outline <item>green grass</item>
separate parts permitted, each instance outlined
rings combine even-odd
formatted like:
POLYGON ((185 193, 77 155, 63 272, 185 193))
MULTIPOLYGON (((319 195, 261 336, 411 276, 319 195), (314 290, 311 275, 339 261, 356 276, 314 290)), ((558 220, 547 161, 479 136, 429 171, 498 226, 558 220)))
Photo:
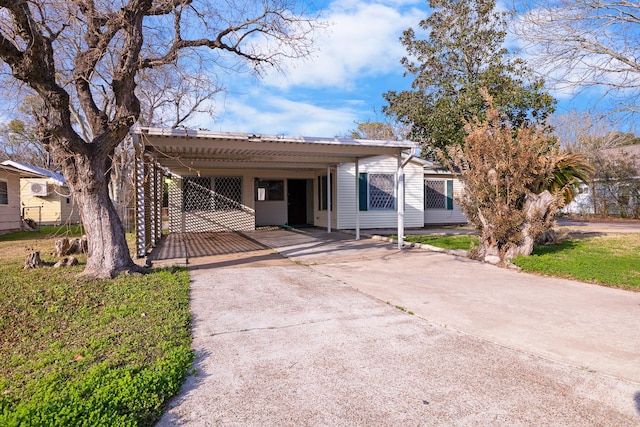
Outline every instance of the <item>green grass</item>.
MULTIPOLYGON (((432 234, 428 235, 407 235, 404 241, 409 242, 427 244, 438 247, 448 249, 456 249, 469 250, 473 245, 477 245, 477 236, 473 235, 437 235, 432 234)), ((397 236, 392 236, 393 238, 397 238, 397 236)))
POLYGON ((62 226, 42 226, 39 231, 22 231, 9 234, 0 235, 0 242, 8 241, 27 240, 40 240, 55 237, 80 237, 83 233, 83 227, 80 225, 64 225, 62 226))
MULTIPOLYGON (((85 265, 61 269, 45 268, 23 271, 24 253, 30 249, 51 250, 60 229, 0 236, 0 357, 0 426, 34 425, 59 426, 79 425, 151 426, 162 413, 166 400, 177 391, 192 362, 193 356, 190 345, 189 279, 185 269, 162 269, 143 275, 124 275, 110 281, 96 281, 78 277, 85 265)), ((68 234, 81 234, 80 230, 68 234)))
MULTIPOLYGON (((627 234, 613 233, 605 235, 583 238, 572 238, 557 245, 543 246, 536 246, 531 256, 515 258, 512 262, 524 271, 534 273, 574 279, 587 282, 630 289, 640 289, 640 233, 627 234)), ((426 244, 447 249, 458 249, 469 250, 473 245, 477 245, 477 237, 473 235, 407 235, 406 241, 426 244)))
POLYGON ((632 234, 610 234, 586 238, 575 238, 564 241, 557 245, 543 246, 536 246, 532 255, 527 257, 517 257, 511 261, 524 271, 535 273, 576 279, 582 281, 630 289, 640 289, 640 233, 632 234))

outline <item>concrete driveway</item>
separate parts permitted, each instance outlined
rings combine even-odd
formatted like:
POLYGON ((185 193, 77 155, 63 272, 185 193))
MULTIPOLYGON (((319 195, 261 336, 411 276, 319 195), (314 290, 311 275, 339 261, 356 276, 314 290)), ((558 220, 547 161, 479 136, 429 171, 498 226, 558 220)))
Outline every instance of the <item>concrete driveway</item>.
POLYGON ((564 280, 533 276, 420 249, 397 251, 393 244, 370 240, 353 241, 353 236, 322 232, 272 231, 249 234, 252 239, 276 251, 265 249, 191 260, 193 326, 197 373, 189 377, 179 396, 173 401, 158 426, 268 425, 640 425, 640 294, 564 280))

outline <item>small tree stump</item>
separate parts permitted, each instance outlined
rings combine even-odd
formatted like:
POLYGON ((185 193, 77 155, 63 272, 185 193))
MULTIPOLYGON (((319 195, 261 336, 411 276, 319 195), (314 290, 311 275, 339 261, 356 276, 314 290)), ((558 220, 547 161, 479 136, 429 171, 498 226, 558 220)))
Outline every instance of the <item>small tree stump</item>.
POLYGON ((69 247, 64 255, 77 254, 81 254, 87 252, 88 245, 86 236, 82 236, 82 238, 77 238, 69 240, 69 247))
POLYGON ((81 239, 80 240, 80 252, 78 253, 88 253, 88 239, 86 235, 83 235, 81 239))
POLYGON ((55 247, 54 252, 55 256, 60 257, 66 256, 69 252, 71 245, 68 238, 64 237, 66 238, 57 239, 55 242, 55 247))
POLYGON ((88 244, 86 235, 81 238, 77 238, 69 240, 68 238, 61 238, 56 240, 55 243, 54 255, 60 258, 68 255, 75 254, 87 253, 88 244))
POLYGON ((54 264, 53 267, 56 268, 74 266, 78 264, 78 260, 74 257, 72 256, 70 257, 66 257, 54 264))
POLYGON ((80 240, 76 238, 77 239, 71 239, 69 242, 69 248, 65 254, 63 255, 66 255, 80 253, 81 248, 80 245, 80 240))
POLYGON ((45 265, 43 261, 42 261, 40 257, 39 252, 35 251, 37 252, 32 252, 26 255, 25 260, 24 269, 28 269, 37 268, 41 267, 45 265))

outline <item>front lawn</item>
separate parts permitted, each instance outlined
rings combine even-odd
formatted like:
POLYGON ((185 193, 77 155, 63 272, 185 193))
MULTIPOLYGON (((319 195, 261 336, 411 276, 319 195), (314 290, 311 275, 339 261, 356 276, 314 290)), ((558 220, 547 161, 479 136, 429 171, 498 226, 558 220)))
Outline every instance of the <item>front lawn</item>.
MULTIPOLYGON (((458 249, 469 250, 473 244, 477 246, 478 242, 477 236, 464 234, 458 235, 452 235, 429 234, 425 235, 408 235, 404 238, 406 242, 420 243, 442 248, 458 250, 458 249)), ((393 236, 391 237, 395 238, 398 236, 393 236)))
POLYGON ((0 237, 0 426, 32 425, 53 426, 108 425, 151 426, 162 413, 167 399, 177 392, 193 358, 191 349, 188 272, 183 269, 162 269, 143 275, 124 275, 110 281, 96 281, 77 277, 85 265, 60 269, 47 268, 23 270, 24 255, 30 250, 40 250, 44 261, 54 261, 51 253, 55 236, 80 234, 81 230, 67 232, 59 229, 0 237))
MULTIPOLYGON (((534 273, 574 279, 582 281, 630 289, 640 289, 640 233, 613 233, 588 237, 576 235, 556 245, 544 246, 536 246, 532 255, 527 257, 517 257, 511 261, 524 271, 534 273)), ((449 249, 460 249, 469 250, 473 245, 477 245, 477 235, 408 235, 405 240, 409 242, 423 243, 438 247, 449 249)))
POLYGON ((576 279, 582 281, 607 285, 630 289, 640 289, 640 233, 613 233, 592 237, 574 237, 564 241, 557 245, 543 246, 536 246, 532 255, 527 257, 518 257, 511 261, 524 271, 542 274, 576 279))

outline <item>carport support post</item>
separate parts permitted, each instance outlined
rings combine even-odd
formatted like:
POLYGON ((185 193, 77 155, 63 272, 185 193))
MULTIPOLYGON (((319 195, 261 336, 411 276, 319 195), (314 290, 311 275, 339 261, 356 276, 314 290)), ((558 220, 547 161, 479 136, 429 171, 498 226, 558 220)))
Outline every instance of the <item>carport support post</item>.
POLYGON ((150 201, 149 205, 150 215, 150 243, 153 249, 156 245, 157 229, 156 230, 157 224, 155 219, 156 217, 156 196, 157 198, 156 174, 157 172, 155 163, 149 158, 148 175, 147 181, 148 180, 150 189, 149 194, 150 201))
POLYGON ((359 159, 356 158, 355 163, 355 239, 360 241, 359 207, 359 202, 360 198, 359 191, 359 159))
POLYGON ((404 240, 404 166, 402 158, 402 151, 399 151, 398 156, 397 184, 397 213, 398 217, 397 220, 398 230, 397 234, 398 236, 397 241, 399 250, 403 250, 404 240))
POLYGON ((146 235, 145 218, 144 181, 144 151, 138 138, 134 133, 135 161, 135 168, 136 204, 137 211, 136 220, 136 236, 137 256, 141 258, 146 255, 146 235))
POLYGON ((327 197, 327 232, 331 234, 331 212, 332 208, 331 203, 332 198, 331 189, 331 166, 327 166, 327 192, 326 190, 327 197))

